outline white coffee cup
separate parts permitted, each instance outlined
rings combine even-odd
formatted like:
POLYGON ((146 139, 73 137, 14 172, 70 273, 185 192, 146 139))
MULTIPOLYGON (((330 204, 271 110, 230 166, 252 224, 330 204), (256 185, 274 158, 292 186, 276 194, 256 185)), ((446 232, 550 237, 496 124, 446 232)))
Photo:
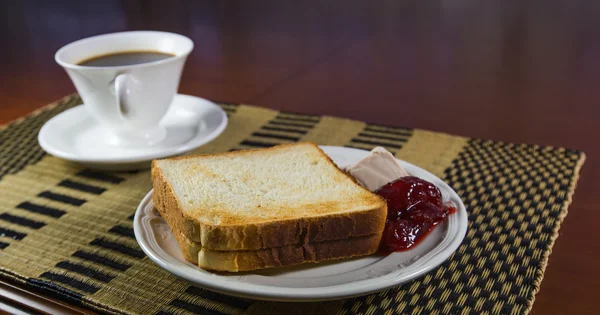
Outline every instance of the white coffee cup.
POLYGON ((155 145, 165 138, 167 132, 158 123, 166 113, 177 91, 183 67, 187 57, 193 48, 193 42, 187 37, 172 33, 153 31, 133 31, 101 35, 78 40, 59 49, 55 55, 56 62, 64 68, 73 82, 88 111, 101 123, 107 127, 106 141, 114 146, 135 147, 155 145), (152 51, 170 54, 174 57, 146 63, 109 67, 97 67, 77 65, 88 58, 114 53, 134 51, 152 51))

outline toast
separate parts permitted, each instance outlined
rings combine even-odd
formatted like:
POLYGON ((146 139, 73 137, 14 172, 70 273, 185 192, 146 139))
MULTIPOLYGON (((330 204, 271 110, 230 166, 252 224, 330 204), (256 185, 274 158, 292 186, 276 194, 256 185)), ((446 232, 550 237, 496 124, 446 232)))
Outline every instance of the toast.
POLYGON ((286 246, 250 251, 214 251, 205 249, 201 249, 198 255, 198 266, 204 269, 233 272, 246 271, 307 263, 320 262, 337 259, 368 255, 375 253, 377 251, 381 236, 376 234, 371 235, 354 237, 342 240, 329 241, 307 244, 290 245, 286 246))
POLYGON ((223 271, 244 271, 282 266, 284 265, 314 262, 372 254, 377 251, 381 236, 380 234, 373 234, 364 236, 352 237, 340 240, 317 242, 302 244, 296 244, 257 250, 223 251, 217 251, 204 248, 200 243, 194 242, 181 233, 176 233, 175 236, 179 244, 185 259, 190 262, 195 264, 204 269, 223 271))
POLYGON ((177 238, 187 259, 191 261, 190 256, 203 251, 205 257, 215 257, 212 252, 241 251, 255 251, 297 245, 326 246, 314 244, 366 236, 380 237, 384 227, 387 210, 386 202, 380 197, 366 190, 338 168, 319 147, 311 143, 299 143, 263 149, 239 151, 213 155, 206 155, 155 160, 152 164, 153 199, 155 206, 170 226, 177 238))

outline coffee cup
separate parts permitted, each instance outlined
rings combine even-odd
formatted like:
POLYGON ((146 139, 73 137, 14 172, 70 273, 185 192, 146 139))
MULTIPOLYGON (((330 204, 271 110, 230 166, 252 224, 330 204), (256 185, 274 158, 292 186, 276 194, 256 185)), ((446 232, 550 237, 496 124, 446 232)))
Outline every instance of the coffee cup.
POLYGON ((159 123, 168 110, 177 91, 182 71, 187 57, 193 49, 193 42, 188 38, 178 34, 154 31, 134 31, 101 35, 78 40, 63 47, 56 52, 55 61, 65 69, 76 88, 86 108, 93 117, 106 128, 106 142, 114 146, 127 147, 140 147, 158 144, 166 137, 166 130, 159 123))

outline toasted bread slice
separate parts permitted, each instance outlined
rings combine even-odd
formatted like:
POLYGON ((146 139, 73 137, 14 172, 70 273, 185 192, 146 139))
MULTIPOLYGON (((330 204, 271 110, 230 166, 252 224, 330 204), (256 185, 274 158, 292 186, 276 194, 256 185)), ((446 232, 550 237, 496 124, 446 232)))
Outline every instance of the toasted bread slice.
POLYGON ((346 239, 303 244, 295 244, 271 248, 256 250, 224 251, 218 251, 202 248, 201 244, 190 240, 182 233, 175 234, 185 259, 205 269, 234 272, 276 267, 286 265, 298 264, 358 256, 371 254, 377 251, 381 236, 380 234, 351 237, 346 239))
POLYGON ((239 151, 221 154, 174 158, 152 161, 152 179, 154 187, 153 201, 156 207, 169 224, 174 234, 183 236, 191 242, 199 242, 204 250, 223 251, 255 250, 299 244, 307 244, 370 235, 381 235, 384 227, 387 209, 386 202, 380 197, 366 190, 338 168, 314 143, 300 143, 273 147, 266 149, 239 151))
POLYGON ((352 237, 342 240, 327 241, 315 243, 290 245, 266 249, 246 251, 215 251, 202 248, 198 254, 198 266, 204 269, 222 271, 235 272, 277 267, 307 263, 320 262, 331 260, 361 256, 372 254, 377 251, 381 235, 373 235, 352 237))

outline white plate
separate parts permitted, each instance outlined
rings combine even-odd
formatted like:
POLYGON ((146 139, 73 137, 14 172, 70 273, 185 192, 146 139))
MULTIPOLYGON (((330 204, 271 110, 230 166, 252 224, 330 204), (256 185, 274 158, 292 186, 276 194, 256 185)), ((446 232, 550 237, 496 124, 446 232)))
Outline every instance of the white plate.
POLYGON ((211 141, 223 132, 228 122, 225 112, 218 106, 211 102, 201 98, 188 95, 176 94, 169 110, 159 123, 167 129, 167 137, 157 145, 138 148, 120 148, 108 144, 106 140, 107 130, 94 119, 83 105, 76 106, 63 112, 49 120, 41 129, 38 136, 38 140, 42 148, 50 154, 64 159, 84 164, 94 168, 118 170, 145 168, 150 167, 150 160, 183 154, 211 141))
MULTIPOLYGON (((338 299, 363 295, 375 292, 410 281, 423 275, 445 261, 461 244, 467 229, 467 213, 463 203, 455 192, 445 183, 434 175, 412 164, 399 160, 402 166, 412 175, 428 180, 440 188, 445 199, 450 200, 457 206, 457 212, 449 217, 447 221, 437 226, 422 242, 412 249, 387 255, 374 255, 360 258, 329 262, 320 264, 309 264, 242 273, 215 273, 201 269, 185 260, 169 227, 154 209, 151 190, 139 205, 134 220, 134 228, 136 239, 145 253, 159 266, 176 275, 211 290, 231 295, 254 299, 278 301, 314 301, 338 299)), ((367 155, 369 151, 339 147, 322 146, 323 150, 341 167, 357 161, 367 155)))

